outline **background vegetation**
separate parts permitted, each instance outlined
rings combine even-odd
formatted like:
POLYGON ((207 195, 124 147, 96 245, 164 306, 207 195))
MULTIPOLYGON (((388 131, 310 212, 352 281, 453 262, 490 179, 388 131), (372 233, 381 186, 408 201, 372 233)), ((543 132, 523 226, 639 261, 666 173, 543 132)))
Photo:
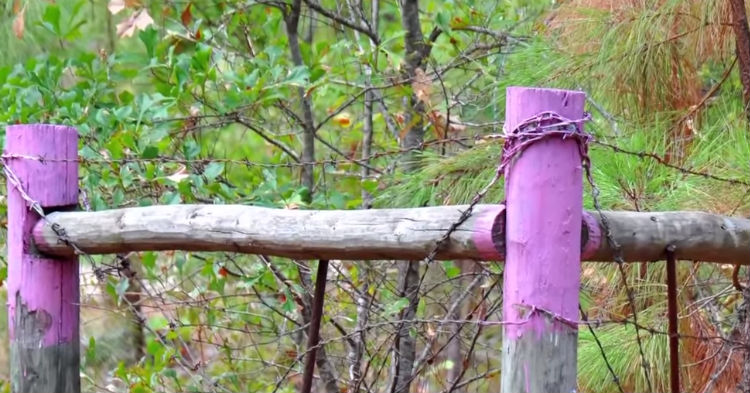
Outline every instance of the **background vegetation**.
MULTIPOLYGON (((750 149, 747 116, 748 71, 735 0, 466 0, 271 0, 265 1, 1 0, 0 13, 0 124, 47 122, 74 125, 80 132, 82 206, 93 210, 172 203, 233 203, 293 209, 358 209, 467 203, 491 178, 499 160, 506 86, 521 85, 581 89, 588 93, 594 178, 603 208, 623 210, 695 209, 732 215, 750 215, 748 172, 750 149)), ((96 281, 91 265, 84 261, 82 364, 86 392, 296 391, 300 378, 314 262, 221 253, 149 252, 95 258, 97 265, 111 268, 104 282, 96 281)), ((324 347, 317 391, 470 392, 496 391, 499 383, 500 328, 475 323, 500 320, 502 265, 456 261, 441 263, 332 261, 322 332, 324 347), (442 324, 442 319, 464 319, 464 324, 442 324)), ((739 342, 747 338, 743 294, 732 286, 732 267, 685 261, 679 266, 682 335, 681 349, 684 392, 750 391, 750 385, 741 383, 745 353, 739 342)), ((621 323, 633 317, 621 279, 613 266, 585 264, 581 302, 589 318, 605 321, 595 330, 625 392, 647 389, 632 324, 621 323)), ((628 281, 635 291, 647 362, 655 392, 668 390, 665 281, 663 263, 628 266, 628 281)), ((618 392, 589 330, 580 329, 579 356, 580 392, 618 392)), ((484 202, 502 201, 502 186, 497 184, 484 202)), ((0 376, 7 378, 7 351, 0 351, 0 376)), ((5 216, 4 198, 0 195, 0 218, 5 216)))

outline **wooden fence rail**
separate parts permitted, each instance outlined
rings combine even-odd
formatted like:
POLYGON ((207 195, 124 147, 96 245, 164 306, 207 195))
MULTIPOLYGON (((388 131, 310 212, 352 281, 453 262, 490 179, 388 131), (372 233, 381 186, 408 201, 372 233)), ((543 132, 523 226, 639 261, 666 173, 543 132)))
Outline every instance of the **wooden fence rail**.
MULTIPOLYGON (((108 210, 95 212, 56 212, 48 216, 49 221, 39 221, 33 231, 33 238, 39 251, 49 255, 72 256, 72 250, 60 241, 52 228, 52 222, 64 228, 69 238, 88 254, 103 254, 153 250, 228 251, 296 258, 371 260, 400 259, 420 259, 426 257, 448 229, 468 206, 448 206, 400 209, 356 210, 287 210, 238 205, 169 205, 108 210)), ((614 238, 620 245, 626 262, 664 260, 666 245, 675 245, 678 259, 733 264, 750 264, 750 220, 692 211, 656 212, 640 212, 606 211, 606 215, 614 238)), ((445 246, 437 255, 437 259, 503 260, 505 238, 504 212, 502 205, 477 205, 472 216, 454 232, 445 246)), ((582 225, 582 259, 589 261, 613 261, 613 250, 601 232, 601 219, 596 212, 586 212, 582 225)))

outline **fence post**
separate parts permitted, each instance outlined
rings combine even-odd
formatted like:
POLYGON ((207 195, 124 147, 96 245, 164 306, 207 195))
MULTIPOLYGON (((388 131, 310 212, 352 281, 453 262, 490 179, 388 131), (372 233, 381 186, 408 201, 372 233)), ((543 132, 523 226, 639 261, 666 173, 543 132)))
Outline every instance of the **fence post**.
MULTIPOLYGON (((563 322, 578 320, 580 272, 582 206, 582 160, 577 143, 573 138, 548 137, 531 145, 518 155, 506 169, 506 259, 504 272, 503 317, 509 323, 504 326, 501 383, 501 391, 505 393, 567 393, 576 391, 577 337, 577 326, 563 322)), ((512 130, 525 120, 542 112, 552 111, 569 119, 582 119, 585 100, 585 93, 552 89, 509 87, 506 96, 506 129, 512 130)))
MULTIPOLYGON (((79 304, 79 270, 77 257, 53 258, 40 255, 35 249, 30 233, 41 216, 31 209, 13 181, 7 181, 8 195, 8 289, 7 294, 10 346, 10 360, 12 392, 57 393, 80 393, 79 304)), ((77 130, 64 126, 32 124, 7 126, 4 158, 8 167, 20 182, 20 186, 32 200, 37 201, 46 212, 54 210, 70 210, 78 204, 77 130)))

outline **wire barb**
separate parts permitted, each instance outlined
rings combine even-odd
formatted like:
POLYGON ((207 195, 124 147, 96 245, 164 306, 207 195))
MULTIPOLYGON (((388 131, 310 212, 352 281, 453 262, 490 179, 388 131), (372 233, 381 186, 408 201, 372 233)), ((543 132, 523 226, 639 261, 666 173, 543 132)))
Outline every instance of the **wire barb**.
POLYGON ((49 224, 59 241, 70 247, 77 256, 82 256, 90 262, 98 281, 103 282, 108 269, 103 268, 98 265, 91 255, 86 253, 74 242, 70 239, 65 230, 60 224, 50 220, 40 203, 32 198, 26 191, 21 181, 6 162, 6 157, 5 155, 0 158, 0 163, 3 167, 3 171, 7 180, 16 190, 21 197, 26 203, 29 209, 33 211, 44 221, 49 224))
POLYGON ((628 281, 626 273, 624 269, 625 261, 622 252, 622 248, 613 235, 609 221, 603 211, 599 200, 600 192, 593 179, 591 161, 586 157, 583 162, 583 166, 587 180, 591 188, 592 196, 594 207, 601 219, 603 230, 609 244, 613 251, 613 256, 617 266, 623 285, 625 289, 629 304, 633 314, 633 323, 635 327, 636 335, 636 340, 641 360, 641 364, 648 389, 648 391, 653 391, 650 375, 650 365, 646 358, 640 333, 640 327, 637 317, 638 313, 634 296, 633 291, 628 281))

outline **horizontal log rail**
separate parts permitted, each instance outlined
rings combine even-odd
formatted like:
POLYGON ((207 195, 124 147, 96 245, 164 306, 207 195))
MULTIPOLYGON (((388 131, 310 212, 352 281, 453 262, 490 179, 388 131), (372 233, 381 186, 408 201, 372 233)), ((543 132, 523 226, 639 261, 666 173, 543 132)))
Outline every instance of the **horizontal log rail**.
MULTIPOLYGON (((50 214, 48 222, 40 221, 33 230, 33 238, 39 251, 45 254, 59 256, 72 255, 72 249, 61 242, 52 227, 52 223, 61 225, 71 241, 88 254, 105 254, 153 250, 226 251, 309 259, 348 259, 352 260, 421 259, 426 257, 468 205, 397 209, 347 210, 287 210, 238 205, 168 205, 118 209, 93 212, 58 212, 50 214)), ((605 215, 614 238, 619 244, 625 261, 651 261, 664 259, 666 245, 675 245, 675 256, 680 259, 732 264, 750 264, 750 220, 692 211, 656 212, 640 212, 606 211, 605 215)), ((502 260, 504 248, 504 207, 500 205, 477 205, 471 217, 458 227, 438 253, 436 259, 502 260)), ((589 261, 613 261, 613 251, 602 231, 601 217, 597 213, 585 212, 582 227, 582 259, 589 261)))

